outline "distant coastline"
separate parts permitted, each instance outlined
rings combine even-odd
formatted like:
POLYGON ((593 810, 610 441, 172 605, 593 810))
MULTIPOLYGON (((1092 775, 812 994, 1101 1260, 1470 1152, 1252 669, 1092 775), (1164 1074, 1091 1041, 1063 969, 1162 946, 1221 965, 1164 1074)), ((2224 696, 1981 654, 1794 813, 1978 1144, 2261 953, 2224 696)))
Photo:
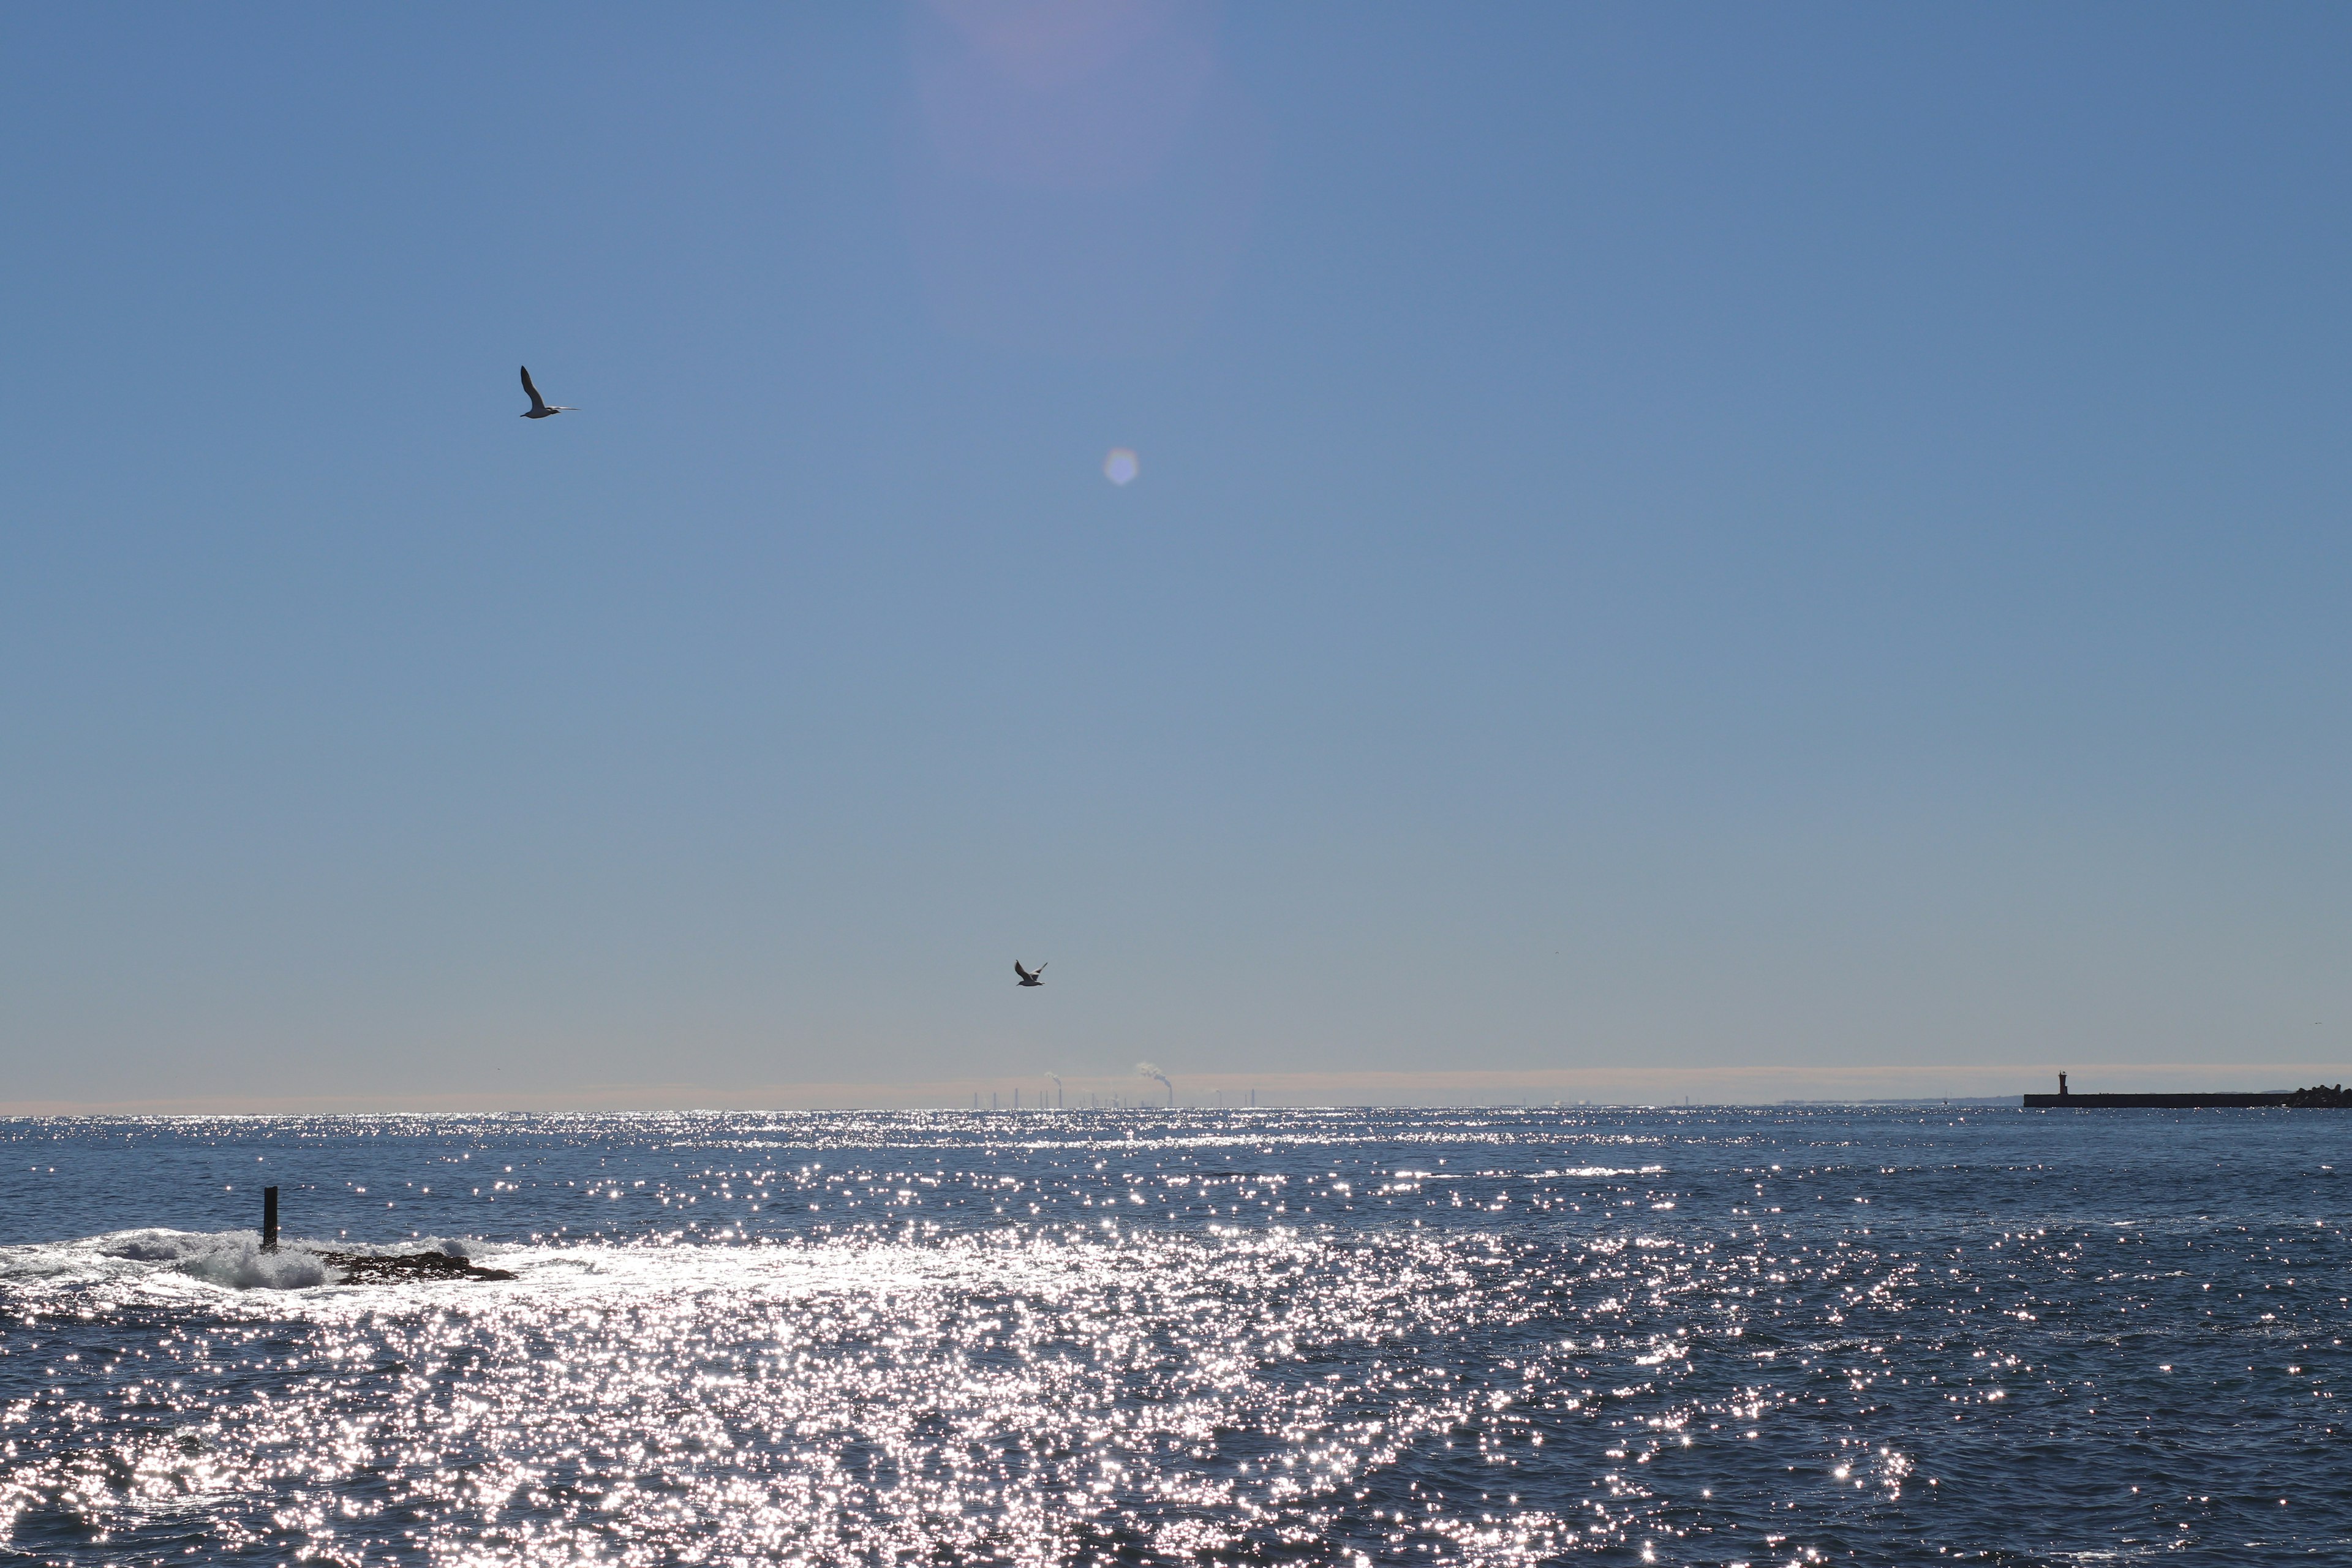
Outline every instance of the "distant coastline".
MULTIPOLYGON (((1180 1108, 1206 1110, 1378 1106, 1395 1109, 1484 1108, 1860 1105, 2011 1109, 2057 1097, 2020 1097, 2019 1083, 2051 1082, 2040 1062, 1798 1067, 1601 1067, 1536 1068, 1291 1072, 1183 1064, 1163 1056, 1180 1108)), ((176 1117, 705 1113, 877 1110, 1042 1110, 1059 1101, 1067 1110, 1168 1099, 1167 1089, 1129 1073, 1098 1073, 1064 1063, 1059 1085, 1040 1072, 902 1081, 636 1082, 484 1089, 451 1086, 286 1095, 254 1089, 97 1100, 42 1098, 0 1099, 0 1117, 176 1117)), ((2149 1092, 2210 1099, 2201 1086, 2309 1084, 2352 1079, 2352 1061, 2321 1060, 2204 1063, 2078 1061, 2073 1076, 2089 1082, 2137 1084, 2149 1092)), ((2065 1105, 2084 1110, 2116 1102, 2072 1093, 2065 1105)), ((2264 1089, 2238 1103, 2273 1103, 2259 1097, 2290 1092, 2264 1089)))

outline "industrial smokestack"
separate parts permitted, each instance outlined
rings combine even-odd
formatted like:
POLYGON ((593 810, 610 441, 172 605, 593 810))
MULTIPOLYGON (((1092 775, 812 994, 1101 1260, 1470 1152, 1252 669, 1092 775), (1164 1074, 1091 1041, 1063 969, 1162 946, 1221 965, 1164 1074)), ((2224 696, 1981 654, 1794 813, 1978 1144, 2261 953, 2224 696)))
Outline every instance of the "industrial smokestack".
POLYGON ((1057 1110, 1063 1109, 1063 1081, 1058 1074, 1048 1071, 1043 1075, 1054 1083, 1055 1090, 1055 1107, 1057 1110))
POLYGON ((1173 1084, 1157 1066, 1149 1062, 1139 1062, 1135 1068, 1138 1075, 1159 1082, 1168 1090, 1168 1105, 1172 1109, 1174 1099, 1173 1084))

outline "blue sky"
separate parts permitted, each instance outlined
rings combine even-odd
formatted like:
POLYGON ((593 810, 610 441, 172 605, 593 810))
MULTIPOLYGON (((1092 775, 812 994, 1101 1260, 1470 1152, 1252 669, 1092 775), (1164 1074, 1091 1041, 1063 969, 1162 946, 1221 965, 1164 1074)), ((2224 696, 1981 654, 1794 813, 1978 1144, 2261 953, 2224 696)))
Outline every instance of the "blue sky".
POLYGON ((2332 7, 1176 6, 1047 2, 994 6, 12 9, 0 22, 0 1100, 440 1093, 1121 1072, 1145 1056, 1175 1073, 2000 1062, 2342 1063, 2352 1058, 2347 635, 2352 17, 2332 7), (578 414, 525 423, 516 363, 578 414), (1045 991, 1013 989, 1013 958, 1052 963, 1045 991), (1103 478, 1111 447, 1139 454, 1132 485, 1103 478))

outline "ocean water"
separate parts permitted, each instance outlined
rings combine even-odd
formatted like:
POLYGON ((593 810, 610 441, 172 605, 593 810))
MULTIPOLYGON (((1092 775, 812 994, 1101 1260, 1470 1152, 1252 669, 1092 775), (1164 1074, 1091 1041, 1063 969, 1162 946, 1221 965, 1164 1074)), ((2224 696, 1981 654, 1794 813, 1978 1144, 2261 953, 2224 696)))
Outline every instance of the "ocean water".
POLYGON ((63 1563, 1643 1563, 2352 1562, 2352 1447, 2346 1431, 2352 1114, 2322 1111, 2046 1112, 1970 1109, 1087 1112, 0 1121, 0 1560, 63 1563), (339 1286, 318 1251, 432 1247, 497 1261, 516 1281, 339 1286), (287 1246, 266 1256, 254 1235, 263 1184, 281 1187, 287 1246))

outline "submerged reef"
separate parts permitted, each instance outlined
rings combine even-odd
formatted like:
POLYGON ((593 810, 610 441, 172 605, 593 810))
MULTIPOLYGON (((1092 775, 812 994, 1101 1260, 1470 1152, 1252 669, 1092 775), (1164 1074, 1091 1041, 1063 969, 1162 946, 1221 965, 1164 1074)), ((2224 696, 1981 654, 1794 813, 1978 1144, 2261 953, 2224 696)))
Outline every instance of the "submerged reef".
POLYGON ((436 1250, 395 1255, 369 1255, 324 1251, 318 1255, 326 1265, 341 1272, 341 1284, 378 1283, 416 1279, 446 1279, 511 1280, 518 1277, 510 1271, 482 1267, 466 1258, 436 1250))

